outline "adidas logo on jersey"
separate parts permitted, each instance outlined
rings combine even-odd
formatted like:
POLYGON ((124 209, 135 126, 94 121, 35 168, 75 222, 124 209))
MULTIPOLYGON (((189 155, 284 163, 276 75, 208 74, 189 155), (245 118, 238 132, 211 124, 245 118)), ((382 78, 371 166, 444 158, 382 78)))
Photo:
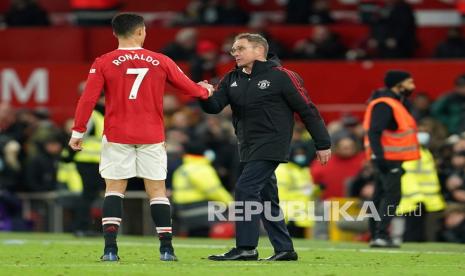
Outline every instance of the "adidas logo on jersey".
POLYGON ((237 87, 238 86, 236 81, 235 81, 229 86, 232 87, 237 87))

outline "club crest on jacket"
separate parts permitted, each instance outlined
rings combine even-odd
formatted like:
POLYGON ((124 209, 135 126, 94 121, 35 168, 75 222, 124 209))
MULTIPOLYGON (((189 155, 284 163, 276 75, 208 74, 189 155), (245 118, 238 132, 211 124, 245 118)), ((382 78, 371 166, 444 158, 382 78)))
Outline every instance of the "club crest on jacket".
POLYGON ((257 83, 259 84, 257 84, 259 89, 265 89, 269 87, 270 86, 270 82, 267 80, 262 80, 257 83))

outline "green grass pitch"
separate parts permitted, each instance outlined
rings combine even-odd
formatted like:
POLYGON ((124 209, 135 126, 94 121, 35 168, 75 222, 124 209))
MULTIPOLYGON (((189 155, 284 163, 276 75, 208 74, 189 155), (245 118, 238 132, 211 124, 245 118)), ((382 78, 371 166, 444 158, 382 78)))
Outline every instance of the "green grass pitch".
MULTIPOLYGON (((102 238, 76 238, 70 235, 58 234, 0 233, 0 275, 78 275, 82 276, 97 275, 200 275, 205 276, 228 275, 278 275, 282 276, 301 275, 451 275, 465 275, 465 245, 431 243, 421 244, 411 243, 403 245, 402 249, 388 250, 369 249, 366 243, 335 243, 323 241, 295 240, 295 246, 300 258, 298 262, 215 262, 207 260, 206 256, 223 252, 234 245, 234 240, 190 239, 176 239, 174 243, 179 262, 163 263, 158 260, 158 241, 153 237, 142 237, 122 236, 118 238, 121 261, 117 263, 103 263, 99 261, 103 242, 102 238)), ((273 251, 266 237, 262 236, 259 248, 260 257, 268 257, 273 251)))

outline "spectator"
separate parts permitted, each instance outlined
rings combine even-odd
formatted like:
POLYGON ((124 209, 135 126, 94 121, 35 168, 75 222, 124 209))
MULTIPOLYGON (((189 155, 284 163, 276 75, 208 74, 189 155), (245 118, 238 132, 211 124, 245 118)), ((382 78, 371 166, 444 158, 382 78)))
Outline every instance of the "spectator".
MULTIPOLYGON (((375 56, 381 58, 408 58, 413 56, 416 45, 416 25, 414 13, 411 7, 403 0, 385 0, 385 4, 384 8, 374 9, 374 13, 368 20, 371 30, 370 38, 368 41, 368 47, 376 49, 375 56)), ((367 21, 362 18, 362 22, 367 21)))
POLYGON ((272 37, 272 36, 267 30, 269 23, 267 20, 263 19, 256 19, 258 20, 251 21, 249 25, 249 27, 253 33, 257 33, 262 35, 265 39, 267 39, 269 47, 269 52, 273 53, 279 57, 281 58, 285 58, 289 57, 288 51, 285 48, 281 43, 272 37))
POLYGON ((245 25, 248 23, 249 19, 249 14, 245 12, 238 6, 237 1, 238 0, 225 0, 225 3, 222 4, 220 11, 220 21, 219 19, 220 24, 225 25, 245 25))
POLYGON ((291 24, 305 24, 309 22, 309 17, 310 17, 313 0, 289 0, 286 6, 286 23, 291 24))
POLYGON ((450 164, 450 168, 447 169, 446 176, 445 184, 446 190, 446 199, 449 201, 457 202, 465 204, 465 139, 461 138, 453 145, 452 150, 452 155, 450 164))
POLYGON ((308 157, 307 146, 303 143, 294 143, 291 148, 290 162, 280 164, 275 171, 276 174, 280 204, 287 222, 287 227, 291 236, 298 238, 302 238, 306 237, 306 230, 314 224, 310 217, 312 215, 309 211, 309 209, 314 191, 314 186, 308 168, 309 162, 308 157), (298 211, 295 210, 299 207, 298 211))
MULTIPOLYGON (((349 187, 348 196, 350 197, 359 199, 360 206, 367 201, 372 201, 375 187, 375 183, 374 170, 372 164, 369 162, 365 162, 362 168, 359 172, 353 179, 349 181, 349 187)), ((369 222, 368 217, 364 217, 363 220, 356 220, 354 221, 341 219, 337 223, 338 228, 342 230, 356 233, 362 235, 359 237, 363 240, 366 235, 369 229, 369 222)))
POLYGON ((462 34, 462 31, 460 27, 453 27, 448 30, 447 36, 446 40, 440 42, 436 49, 434 56, 435 58, 446 59, 451 58, 449 59, 456 58, 465 58, 465 40, 462 34))
POLYGON ((0 194, 5 191, 13 192, 12 191, 18 190, 18 188, 22 166, 20 162, 19 155, 21 149, 21 145, 17 141, 12 139, 8 136, 0 135, 0 194))
POLYGON ((231 195, 225 190, 216 172, 209 161, 205 156, 206 146, 200 143, 191 142, 185 145, 185 150, 186 154, 183 157, 182 165, 173 173, 173 201, 176 206, 178 218, 182 221, 183 226, 187 228, 189 236, 196 236, 207 237, 212 222, 208 220, 209 201, 216 201, 225 204, 229 204, 233 200, 231 195))
MULTIPOLYGON (((165 117, 165 122, 169 121, 169 118, 177 111, 179 111, 181 105, 176 95, 170 94, 165 94, 163 97, 163 103, 164 101, 163 110, 165 117)), ((170 124, 166 125, 169 126, 169 125, 170 124)))
POLYGON ((431 116, 431 107, 432 101, 428 94, 421 92, 415 94, 415 96, 412 101, 411 113, 412 115, 415 119, 418 124, 421 120, 422 120, 431 116))
POLYGON ((349 136, 356 141, 358 148, 363 148, 363 141, 364 131, 363 126, 358 118, 351 114, 343 114, 340 120, 333 122, 334 130, 330 133, 333 138, 336 138, 345 136, 349 136))
POLYGON ((450 92, 436 100, 432 107, 432 114, 434 118, 435 118, 448 127, 449 134, 458 134, 465 131, 465 74, 464 74, 457 77, 455 81, 455 86, 454 90, 450 92))
POLYGON ((36 110, 25 110, 22 115, 24 116, 24 120, 28 127, 26 135, 27 139, 25 142, 25 146, 27 150, 27 157, 31 159, 33 157, 41 150, 37 148, 40 147, 41 143, 45 140, 55 132, 57 131, 56 127, 50 119, 45 111, 39 112, 36 110))
MULTIPOLYGON (((348 190, 348 196, 358 198, 362 201, 371 201, 373 197, 375 184, 374 170, 372 165, 369 161, 363 164, 361 169, 355 177, 349 181, 348 190)), ((367 226, 366 230, 368 230, 368 223, 367 226)))
POLYGON ((197 123, 199 119, 198 109, 197 111, 194 107, 187 105, 181 109, 173 114, 171 118, 170 124, 171 128, 183 131, 190 138, 194 138, 195 132, 195 127, 194 127, 197 123))
POLYGON ((384 23, 386 30, 386 36, 384 41, 385 45, 381 47, 381 57, 392 58, 406 58, 413 57, 414 51, 416 47, 416 22, 413 10, 410 5, 405 2, 405 0, 385 0, 387 16, 384 23))
POLYGON ((174 18, 170 23, 170 25, 174 25, 175 26, 179 25, 184 26, 191 26, 195 25, 200 24, 201 20, 200 16, 201 12, 201 8, 203 7, 203 0, 191 0, 187 5, 185 9, 182 13, 177 14, 174 18))
POLYGON ((444 225, 444 229, 441 236, 444 241, 448 242, 461 243, 465 243, 465 205, 452 205, 447 208, 445 214, 444 225))
POLYGON ((6 12, 5 17, 5 21, 8 27, 17 27, 40 26, 46 26, 50 25, 47 13, 35 0, 11 0, 11 4, 10 9, 6 12))
POLYGON ((396 213, 404 217, 405 221, 405 230, 403 234, 403 241, 410 242, 416 242, 435 241, 437 234, 440 230, 438 220, 446 206, 444 199, 441 193, 441 189, 435 163, 433 156, 427 147, 430 140, 430 134, 419 127, 419 131, 417 135, 420 146, 420 159, 407 161, 403 162, 402 167, 405 172, 402 176, 401 181, 401 189, 402 195, 401 200, 397 208, 396 213))
POLYGON ((346 49, 344 45, 340 41, 340 39, 338 35, 330 31, 329 27, 321 26, 322 25, 313 27, 313 32, 311 37, 297 42, 294 47, 293 54, 293 58, 302 59, 340 59, 344 58, 346 49))
POLYGON ((50 133, 49 136, 43 138, 43 140, 38 141, 38 153, 28 161, 26 168, 26 175, 27 185, 30 191, 34 192, 51 191, 55 190, 57 187, 57 174, 58 164, 63 147, 61 143, 62 139, 55 130, 55 133, 50 133))
POLYGON ((200 10, 200 22, 201 24, 210 25, 219 25, 222 19, 221 16, 221 6, 218 0, 204 0, 200 10))
POLYGON ((353 138, 346 136, 338 138, 335 142, 334 156, 331 159, 326 166, 321 166, 315 163, 311 164, 311 173, 316 184, 323 186, 323 199, 327 199, 333 197, 345 197, 347 194, 347 185, 351 178, 353 178, 360 170, 365 159, 363 154, 357 149, 357 145, 353 138))
POLYGON ((187 143, 190 139, 188 135, 183 131, 179 129, 171 128, 172 129, 167 129, 166 134, 166 140, 167 162, 167 175, 166 182, 167 194, 171 195, 172 187, 173 173, 178 167, 182 165, 182 157, 184 153, 184 149, 183 144, 187 143))
POLYGON ((19 178, 21 171, 21 165, 18 158, 20 148, 20 144, 16 141, 7 136, 0 134, 0 231, 24 231, 28 230, 24 221, 22 218, 21 200, 13 193, 18 190, 19 178))
POLYGON ((196 137, 205 143, 208 148, 212 150, 213 156, 211 158, 212 163, 216 170, 224 186, 229 190, 233 190, 235 184, 237 179, 237 173, 239 162, 238 152, 237 151, 236 140, 234 136, 234 131, 230 123, 230 117, 223 111, 220 116, 216 116, 206 115, 204 121, 197 126, 196 133, 196 137))
POLYGON ((233 61, 234 59, 230 54, 230 49, 231 49, 234 42, 234 39, 237 34, 234 33, 226 37, 221 46, 221 52, 219 58, 219 63, 222 64, 228 63, 233 61))
POLYGON ((329 2, 328 0, 315 0, 313 3, 310 16, 309 19, 309 23, 312 24, 318 25, 323 24, 330 24, 335 22, 336 21, 332 18, 330 9, 329 2))
POLYGON ((175 41, 167 45, 161 52, 174 60, 179 61, 189 61, 196 57, 197 33, 197 31, 192 28, 182 28, 176 35, 175 41))
POLYGON ((431 117, 427 117, 418 122, 418 127, 431 134, 430 141, 428 147, 431 151, 435 157, 443 157, 439 153, 440 148, 444 145, 444 142, 447 138, 447 130, 445 126, 438 121, 431 117))
POLYGON ((22 128, 16 129, 19 125, 15 115, 17 115, 15 111, 10 105, 9 103, 5 102, 1 102, 0 105, 0 137, 3 136, 9 137, 13 139, 19 140, 21 138, 22 134, 22 128))
POLYGON ((22 218, 22 211, 21 200, 14 194, 8 191, 2 191, 0 187, 0 231, 26 231, 31 229, 22 218))
POLYGON ((218 59, 218 46, 212 42, 207 40, 202 40, 197 45, 197 54, 195 58, 191 62, 191 79, 195 82, 206 80, 213 83, 217 83, 218 81, 217 65, 218 59))

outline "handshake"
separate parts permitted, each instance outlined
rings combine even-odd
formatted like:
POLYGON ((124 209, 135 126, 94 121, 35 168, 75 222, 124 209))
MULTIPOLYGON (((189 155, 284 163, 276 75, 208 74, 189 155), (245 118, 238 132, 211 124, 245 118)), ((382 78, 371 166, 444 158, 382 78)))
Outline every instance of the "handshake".
POLYGON ((208 93, 208 97, 211 97, 213 94, 215 90, 214 86, 213 85, 208 83, 209 82, 205 80, 203 81, 197 83, 197 84, 207 89, 209 94, 208 93))

